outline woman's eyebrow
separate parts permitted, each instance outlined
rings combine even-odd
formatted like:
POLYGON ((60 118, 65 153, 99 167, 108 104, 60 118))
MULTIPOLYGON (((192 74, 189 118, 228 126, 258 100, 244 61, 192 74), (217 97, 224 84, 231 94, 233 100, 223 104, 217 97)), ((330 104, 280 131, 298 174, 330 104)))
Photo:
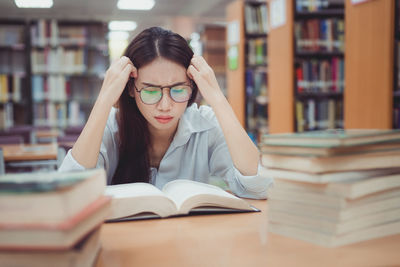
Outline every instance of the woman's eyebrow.
POLYGON ((188 82, 186 81, 182 81, 184 82, 179 82, 169 85, 163 86, 150 83, 146 82, 142 82, 143 85, 147 86, 162 87, 171 87, 179 85, 185 84, 188 82))

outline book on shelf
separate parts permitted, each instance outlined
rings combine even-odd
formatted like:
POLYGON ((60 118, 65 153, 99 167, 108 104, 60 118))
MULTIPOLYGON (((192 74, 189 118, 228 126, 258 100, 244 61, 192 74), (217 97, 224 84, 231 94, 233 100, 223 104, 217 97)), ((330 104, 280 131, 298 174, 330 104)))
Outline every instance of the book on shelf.
POLYGON ((329 129, 333 129, 343 127, 342 100, 326 99, 322 99, 318 100, 318 92, 316 96, 298 95, 296 102, 296 123, 297 131, 300 132, 316 130, 329 129))
POLYGON ((268 14, 267 5, 263 4, 257 5, 252 5, 246 4, 244 8, 245 22, 245 29, 247 34, 264 34, 268 33, 269 29, 268 18, 268 14))
POLYGON ((333 8, 342 7, 343 9, 344 4, 344 0, 295 0, 296 6, 296 11, 300 12, 303 11, 311 12, 323 10, 328 10, 333 8))
POLYGON ((262 139, 263 144, 272 145, 289 146, 312 147, 329 147, 348 146, 372 144, 394 141, 400 141, 400 130, 362 129, 328 129, 328 130, 304 132, 305 133, 290 133, 278 134, 264 135, 262 139))
POLYGON ((55 49, 55 48, 36 49, 31 51, 31 58, 32 72, 35 74, 42 74, 40 73, 49 74, 81 74, 85 72, 87 68, 87 64, 88 50, 82 48, 66 49, 60 46, 55 49))
POLYGON ((100 236, 100 228, 97 228, 85 236, 85 237, 69 250, 55 251, 34 251, 30 250, 18 251, 0 250, 0 261, 3 266, 8 266, 21 267, 25 266, 36 267, 51 267, 55 266, 60 267, 89 267, 93 266, 101 249, 100 236))
POLYGON ((137 219, 154 218, 162 218, 181 215, 209 213, 244 212, 260 211, 246 202, 246 201, 235 196, 214 185, 206 184, 190 180, 182 180, 180 179, 169 182, 160 190, 151 184, 143 183, 124 184, 108 186, 105 194, 112 197, 112 210, 111 215, 107 218, 109 222, 137 219))
POLYGON ((344 90, 344 60, 337 57, 333 57, 332 59, 328 60, 304 59, 298 60, 298 65, 295 70, 296 76, 297 94, 314 93, 342 93, 344 90))
POLYGON ((24 26, 23 24, 19 25, 12 24, 6 25, 3 24, 0 29, 0 46, 7 46, 16 47, 23 46, 24 44, 24 26))
POLYGON ((316 129, 317 127, 317 121, 315 115, 317 114, 316 111, 316 103, 313 99, 309 99, 308 102, 308 107, 306 110, 307 114, 306 116, 308 124, 308 128, 311 129, 316 129))
POLYGON ((5 103, 10 102, 17 103, 21 102, 21 85, 23 77, 23 75, 21 75, 17 73, 18 74, 13 74, 9 75, 5 74, 0 74, 0 103, 5 103))
POLYGON ((8 75, 0 74, 0 103, 4 103, 8 102, 9 98, 9 79, 8 75))
POLYGON ((84 125, 86 121, 85 114, 82 112, 80 103, 76 100, 70 100, 68 104, 68 125, 73 126, 77 126, 84 125))
POLYGON ((13 120, 14 115, 14 111, 13 104, 9 102, 7 103, 2 104, 2 107, 0 107, 0 128, 1 130, 10 128, 11 127, 14 125, 14 118, 13 120))
POLYGON ((79 46, 86 45, 87 41, 87 30, 85 25, 65 25, 59 24, 59 22, 55 20, 51 20, 39 19, 38 21, 31 25, 31 41, 33 46, 43 47, 48 46, 53 46, 61 45, 65 46, 72 45, 77 45, 79 46))
POLYGON ((251 66, 255 66, 260 65, 258 66, 263 66, 267 64, 267 45, 266 38, 256 38, 252 39, 247 40, 247 64, 251 66))
POLYGON ((294 25, 294 31, 296 42, 296 52, 308 51, 317 52, 344 52, 344 20, 339 18, 330 18, 328 19, 309 19, 296 21, 294 25))

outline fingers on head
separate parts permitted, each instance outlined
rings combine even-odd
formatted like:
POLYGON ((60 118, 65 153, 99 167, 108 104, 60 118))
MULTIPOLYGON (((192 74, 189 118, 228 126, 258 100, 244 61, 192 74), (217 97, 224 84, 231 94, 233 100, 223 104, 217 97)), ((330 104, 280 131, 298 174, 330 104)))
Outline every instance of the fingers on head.
POLYGON ((127 67, 125 66, 130 66, 131 68, 130 77, 137 78, 137 69, 129 58, 125 56, 122 56, 119 60, 120 63, 123 68, 127 67))
POLYGON ((191 76, 192 79, 196 77, 199 73, 199 72, 194 65, 190 65, 188 69, 188 71, 187 71, 190 76, 189 77, 191 76))

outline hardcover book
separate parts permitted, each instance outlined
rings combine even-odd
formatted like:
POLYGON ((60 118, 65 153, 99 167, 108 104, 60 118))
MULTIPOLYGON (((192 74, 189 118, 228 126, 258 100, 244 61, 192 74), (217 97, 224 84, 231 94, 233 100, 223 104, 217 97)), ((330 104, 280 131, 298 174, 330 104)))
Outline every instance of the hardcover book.
POLYGON ((112 211, 107 221, 111 222, 127 220, 153 218, 161 218, 198 213, 213 213, 236 212, 253 212, 259 210, 249 204, 244 200, 233 195, 216 186, 189 180, 175 180, 168 183, 160 190, 151 184, 143 183, 136 183, 107 186, 105 194, 112 197, 112 211))
POLYGON ((291 146, 310 147, 331 147, 348 146, 370 144, 393 141, 400 141, 400 130, 361 129, 350 129, 346 130, 340 129, 329 129, 331 130, 314 131, 298 133, 273 134, 269 135, 264 135, 262 138, 262 143, 269 145, 291 146))

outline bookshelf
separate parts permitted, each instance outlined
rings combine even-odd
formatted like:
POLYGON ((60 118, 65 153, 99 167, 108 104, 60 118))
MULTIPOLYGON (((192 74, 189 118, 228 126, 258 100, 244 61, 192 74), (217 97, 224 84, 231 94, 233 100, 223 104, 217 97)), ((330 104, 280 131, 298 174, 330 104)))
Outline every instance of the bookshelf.
MULTIPOLYGON (((270 133, 296 132, 343 127, 343 119, 344 65, 344 0, 335 0, 313 1, 300 0, 296 1, 283 1, 286 20, 282 26, 271 28, 268 39, 268 52, 270 56, 269 71, 269 84, 270 94, 269 117, 270 133)), ((270 6, 276 0, 268 0, 270 6)))
POLYGON ((32 121, 34 126, 46 126, 64 128, 68 126, 76 126, 84 124, 87 119, 93 104, 98 94, 104 74, 109 64, 107 37, 107 26, 101 22, 84 22, 47 20, 32 21, 30 26, 31 40, 31 46, 30 57, 31 57, 33 117, 32 121))
POLYGON ((204 58, 213 69, 219 85, 221 89, 226 96, 226 31, 226 27, 219 25, 204 25, 200 32, 200 41, 202 45, 202 55, 204 58))
POLYGON ((260 135, 268 132, 268 102, 267 71, 268 67, 267 48, 267 37, 269 29, 267 4, 266 1, 242 1, 238 0, 229 4, 227 8, 228 34, 228 42, 227 48, 228 54, 227 75, 227 91, 228 99, 232 106, 239 120, 245 128, 250 137, 257 143, 260 135), (237 65, 229 63, 229 53, 232 48, 237 49, 237 65), (236 32, 229 32, 229 25, 235 24, 238 25, 236 32), (237 43, 232 44, 229 40, 231 38, 229 34, 233 35, 237 35, 237 43))
POLYGON ((294 54, 295 76, 294 88, 295 114, 295 122, 294 129, 298 132, 331 128, 343 128, 343 102, 344 80, 344 1, 334 1, 330 0, 322 1, 309 1, 295 0, 294 17, 294 54))
POLYGON ((400 71, 400 0, 395 0, 395 8, 394 31, 394 68, 393 79, 394 83, 393 90, 393 129, 399 129, 400 127, 400 71))
POLYGON ((25 21, 17 20, 0 20, 0 107, 0 130, 6 129, 15 125, 22 124, 28 119, 29 113, 27 107, 29 107, 28 99, 29 93, 28 74, 27 61, 28 63, 27 52, 28 47, 25 45, 28 37, 27 27, 25 21))
MULTIPOLYGON (((353 4, 350 0, 346 0, 344 4, 345 30, 345 55, 344 84, 347 90, 343 90, 342 96, 330 93, 326 99, 342 99, 343 110, 339 109, 337 118, 344 118, 337 121, 336 126, 342 126, 346 128, 366 128, 389 129, 393 127, 393 115, 396 111, 396 101, 398 92, 393 93, 394 71, 394 40, 395 32, 394 25, 395 1, 377 0, 369 0, 359 4, 353 4)), ((295 72, 296 60, 307 57, 314 52, 299 53, 295 54, 295 48, 289 44, 296 44, 294 30, 296 21, 296 6, 285 0, 285 13, 287 20, 283 26, 276 28, 271 28, 268 39, 269 69, 269 125, 270 133, 292 132, 297 131, 296 115, 295 109, 296 93, 293 89, 298 85, 295 72)), ((301 12, 300 18, 306 17, 311 19, 334 15, 338 15, 337 11, 326 11, 313 14, 301 12)), ((324 51, 317 56, 321 58, 326 56, 324 51)), ((335 52, 328 56, 341 56, 335 52)), ((325 93, 317 96, 322 99, 325 93)), ((319 114, 316 108, 313 114, 319 114)), ((276 0, 268 0, 271 7, 271 2, 276 0)), ((310 1, 302 1, 306 3, 310 1)))

